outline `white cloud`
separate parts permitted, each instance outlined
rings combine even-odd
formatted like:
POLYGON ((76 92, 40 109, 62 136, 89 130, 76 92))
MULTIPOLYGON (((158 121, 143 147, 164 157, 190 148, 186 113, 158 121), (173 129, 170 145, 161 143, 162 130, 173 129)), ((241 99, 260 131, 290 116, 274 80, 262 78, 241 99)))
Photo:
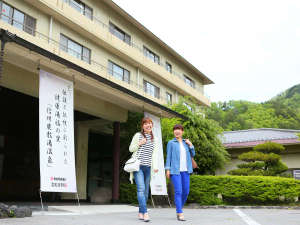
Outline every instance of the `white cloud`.
POLYGON ((211 0, 185 0, 166 0, 162 1, 156 0, 149 1, 133 0, 113 0, 120 6, 188 60, 214 81, 215 85, 205 86, 206 93, 213 101, 237 99, 241 99, 260 102, 265 101, 292 86, 300 82, 300 29, 300 1, 294 0, 211 0))

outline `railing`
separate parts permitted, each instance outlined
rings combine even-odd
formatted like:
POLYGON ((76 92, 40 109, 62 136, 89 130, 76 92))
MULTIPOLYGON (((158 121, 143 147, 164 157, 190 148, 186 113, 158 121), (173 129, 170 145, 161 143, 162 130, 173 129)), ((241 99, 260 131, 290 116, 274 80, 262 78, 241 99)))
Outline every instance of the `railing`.
MULTIPOLYGON (((108 25, 103 22, 98 18, 93 15, 91 17, 87 17, 91 19, 91 22, 94 22, 98 24, 111 33, 115 36, 117 36, 111 30, 108 25)), ((143 49, 144 48, 140 46, 132 41, 129 42, 131 43, 128 43, 124 41, 126 43, 133 48, 134 48, 144 55, 143 49)), ((175 75, 176 76, 184 82, 185 82, 183 74, 176 71, 172 70, 171 74, 175 75)), ((202 93, 203 91, 202 87, 195 84, 195 86, 191 88, 193 88, 202 93)), ((160 62, 152 62, 154 63, 158 65, 159 65, 165 69, 166 69, 166 63, 160 62)), ((66 3, 70 5, 70 4, 74 4, 73 1, 74 0, 64 0, 64 2, 67 1, 66 3)), ((152 61, 152 60, 145 56, 148 60, 152 61)), ((186 84, 187 86, 191 87, 190 85, 186 84)))

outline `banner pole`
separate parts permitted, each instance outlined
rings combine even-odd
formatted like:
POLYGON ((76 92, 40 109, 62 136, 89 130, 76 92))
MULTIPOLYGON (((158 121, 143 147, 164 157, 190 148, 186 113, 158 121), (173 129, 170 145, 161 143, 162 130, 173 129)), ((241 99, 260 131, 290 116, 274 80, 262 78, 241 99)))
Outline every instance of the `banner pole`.
POLYGON ((43 212, 44 210, 42 198, 42 193, 41 195, 42 191, 40 189, 40 198, 42 210, 43 212))
POLYGON ((151 198, 154 209, 155 207, 154 201, 152 195, 151 193, 151 198))
POLYGON ((79 195, 80 194, 76 193, 78 203, 78 207, 82 206, 80 204, 79 195))
POLYGON ((172 204, 171 206, 169 195, 167 195, 168 201, 170 208, 172 208, 172 204))

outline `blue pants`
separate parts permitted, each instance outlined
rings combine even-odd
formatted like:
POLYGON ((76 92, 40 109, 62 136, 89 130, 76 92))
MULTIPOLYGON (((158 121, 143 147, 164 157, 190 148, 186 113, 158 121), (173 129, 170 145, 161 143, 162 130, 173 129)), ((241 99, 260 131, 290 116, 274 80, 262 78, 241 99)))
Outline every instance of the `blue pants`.
POLYGON ((188 172, 181 172, 178 175, 174 174, 171 175, 171 179, 173 184, 174 190, 174 199, 176 207, 176 211, 177 213, 181 213, 183 212, 182 209, 188 197, 190 186, 190 176, 188 172))
POLYGON ((137 197, 139 204, 139 213, 147 213, 147 204, 149 189, 151 173, 151 168, 152 167, 140 165, 140 170, 136 172, 134 172, 134 178, 136 183, 137 189, 137 197))

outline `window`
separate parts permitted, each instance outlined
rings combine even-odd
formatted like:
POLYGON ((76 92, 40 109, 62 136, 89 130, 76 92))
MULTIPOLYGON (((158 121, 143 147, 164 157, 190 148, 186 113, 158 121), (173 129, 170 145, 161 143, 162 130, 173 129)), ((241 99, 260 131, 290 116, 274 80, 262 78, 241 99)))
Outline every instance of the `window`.
POLYGON ((15 9, 14 8, 13 17, 13 26, 14 26, 22 30, 23 28, 24 21, 25 19, 25 15, 19 11, 15 9))
POLYGON ((127 70, 110 61, 108 61, 108 73, 113 76, 117 78, 118 79, 119 79, 128 83, 130 83, 130 72, 127 70))
POLYGON ((193 80, 186 76, 184 76, 184 79, 185 83, 194 88, 195 88, 195 82, 193 80))
POLYGON ((145 56, 152 60, 154 62, 158 64, 160 64, 160 59, 158 55, 157 55, 153 52, 144 46, 143 51, 145 56))
POLYGON ((145 93, 147 93, 152 96, 156 98, 160 98, 160 89, 156 86, 145 80, 144 81, 144 89, 145 93))
POLYGON ((62 34, 60 36, 60 49, 64 51, 69 53, 69 54, 90 64, 91 62, 91 53, 90 49, 87 48, 73 41, 67 37, 62 34))
POLYGON ((172 104, 172 94, 171 94, 167 92, 166 91, 166 96, 167 102, 168 104, 172 104))
POLYGON ((22 30, 32 35, 35 35, 35 33, 36 19, 28 15, 27 15, 20 11, 3 2, 4 1, 0 1, 0 11, 1 9, 0 19, 12 25, 17 28, 22 30))
POLYGON ((131 45, 131 39, 130 35, 127 34, 119 28, 110 22, 109 25, 109 29, 110 33, 111 33, 115 36, 119 38, 121 40, 130 45, 131 45))
POLYGON ((172 73, 172 65, 167 62, 166 63, 166 70, 170 73, 172 73))
POLYGON ((188 104, 184 102, 183 105, 187 107, 190 111, 192 111, 192 107, 188 104))
POLYGON ((92 8, 88 7, 87 5, 82 2, 78 0, 64 0, 65 3, 69 4, 69 5, 80 13, 84 15, 88 18, 92 20, 93 18, 93 12, 92 8))

